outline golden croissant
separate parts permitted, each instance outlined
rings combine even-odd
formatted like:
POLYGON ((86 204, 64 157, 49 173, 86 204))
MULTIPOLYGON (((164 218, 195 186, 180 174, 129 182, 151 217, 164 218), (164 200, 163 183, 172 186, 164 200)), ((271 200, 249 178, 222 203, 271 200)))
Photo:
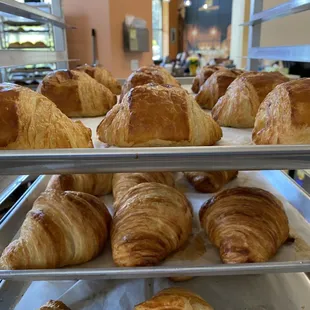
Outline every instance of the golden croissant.
POLYGON ((176 86, 180 86, 179 82, 165 69, 159 66, 145 66, 140 68, 136 71, 131 74, 123 86, 121 95, 120 100, 121 101, 127 93, 133 88, 137 86, 145 85, 146 84, 153 83, 161 85, 167 85, 165 84, 176 86))
POLYGON ((58 109, 55 104, 45 97, 33 91, 28 88, 8 83, 4 83, 0 85, 0 149, 41 149, 64 148, 86 148, 93 147, 91 136, 91 130, 87 128, 80 122, 73 122, 58 109))
POLYGON ((220 70, 215 72, 211 75, 201 87, 198 93, 195 98, 198 104, 203 108, 212 109, 217 102, 219 98, 224 95, 228 87, 239 75, 243 73, 243 71, 236 69, 230 70, 220 70))
POLYGON ((103 85, 109 89, 112 93, 116 95, 120 95, 121 94, 121 90, 122 88, 120 83, 114 78, 110 72, 103 67, 101 66, 91 66, 86 64, 78 67, 74 70, 82 71, 86 73, 91 77, 93 78, 99 83, 103 85))
POLYGON ((255 144, 310 144, 310 78, 305 79, 300 79, 281 84, 274 89, 265 99, 261 105, 256 117, 255 123, 252 135, 252 139, 255 144))
POLYGON ((219 125, 227 127, 244 128, 253 128, 256 115, 260 105, 263 101, 269 92, 273 90, 276 86, 289 80, 287 77, 278 72, 246 72, 241 75, 232 82, 228 88, 224 96, 221 97, 213 108, 212 113, 213 118, 217 121, 219 125))
POLYGON ((66 174, 62 175, 53 175, 48 184, 47 189, 53 189, 63 191, 74 191, 87 193, 96 196, 100 196, 105 195, 111 193, 112 189, 112 182, 113 174, 66 174))
POLYGON ((135 307, 135 310, 214 310, 205 300, 203 300, 200 296, 189 291, 181 288, 169 288, 161 291, 152 298, 151 299, 140 304, 135 307))
POLYGON ((222 138, 222 130, 211 117, 201 109, 192 96, 189 95, 187 91, 179 87, 165 86, 149 84, 133 88, 130 92, 128 92, 121 103, 117 105, 110 111, 99 125, 97 129, 97 133, 99 140, 110 145, 114 145, 122 147, 147 146, 191 146, 212 145, 222 138))
POLYGON ((46 75, 38 87, 38 91, 55 103, 60 110, 69 117, 91 117, 105 115, 113 106, 117 101, 117 97, 105 86, 97 82, 87 74, 83 72, 74 70, 59 70, 46 75))
POLYGON ((113 185, 113 195, 115 203, 115 206, 119 200, 127 193, 129 189, 139 184, 144 183, 151 182, 155 182, 167 185, 173 187, 175 185, 173 173, 169 172, 147 172, 143 173, 115 173, 113 176, 112 187, 113 185))
POLYGON ((111 217, 104 203, 94 196, 85 193, 68 191, 62 192, 54 190, 50 190, 42 193, 34 203, 32 210, 29 211, 22 226, 19 238, 11 242, 2 253, 0 265, 6 269, 48 269, 84 263, 92 259, 102 252, 104 246, 108 236, 109 228, 111 217))
POLYGON ((222 191, 204 204, 199 213, 201 225, 207 234, 212 244, 219 248, 221 258, 223 262, 231 264, 238 263, 264 262, 273 257, 284 242, 288 239, 289 233, 288 219, 281 202, 274 196, 270 193, 262 189, 246 187, 238 187, 222 191))
POLYGON ((219 190, 226 184, 238 175, 238 171, 207 171, 205 172, 185 172, 184 174, 189 182, 191 183, 198 192, 207 193, 213 193, 218 191, 219 190))
POLYGON ((112 251, 113 259, 116 265, 128 267, 157 265, 169 255, 179 249, 188 239, 192 231, 192 211, 191 206, 186 197, 181 193, 172 187, 158 183, 142 183, 132 188, 117 202, 115 215, 112 222, 111 237, 112 251))
POLYGON ((56 301, 50 300, 44 306, 40 307, 40 309, 38 310, 70 310, 64 303, 60 301, 56 301))

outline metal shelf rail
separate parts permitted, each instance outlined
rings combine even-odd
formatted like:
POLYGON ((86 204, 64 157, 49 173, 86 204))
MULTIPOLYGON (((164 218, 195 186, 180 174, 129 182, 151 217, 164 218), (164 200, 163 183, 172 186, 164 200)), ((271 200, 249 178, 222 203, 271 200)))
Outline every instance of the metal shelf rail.
POLYGON ((310 62, 310 45, 285 46, 267 47, 260 47, 261 25, 264 22, 278 18, 310 10, 310 0, 291 0, 285 3, 267 10, 263 10, 263 0, 251 0, 251 13, 249 22, 241 25, 242 26, 249 26, 248 67, 249 70, 257 70, 259 65, 259 59, 271 59, 289 61, 297 61, 310 62))

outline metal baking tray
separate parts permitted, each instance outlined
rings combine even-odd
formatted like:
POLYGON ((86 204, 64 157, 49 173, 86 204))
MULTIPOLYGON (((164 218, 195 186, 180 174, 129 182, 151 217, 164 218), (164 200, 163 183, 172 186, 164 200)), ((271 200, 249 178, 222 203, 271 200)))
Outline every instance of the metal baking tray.
MULTIPOLYGON (((221 263, 217 250, 205 240, 207 239, 197 223, 197 213, 202 203, 212 195, 196 193, 193 189, 189 193, 189 186, 183 177, 178 185, 180 190, 184 191, 191 202, 195 211, 193 235, 193 242, 189 242, 189 247, 169 257, 160 266, 135 268, 119 268, 114 265, 111 255, 110 245, 108 244, 102 254, 91 262, 77 266, 53 270, 0 270, 0 279, 29 280, 60 280, 83 279, 117 279, 140 278, 161 277, 187 275, 198 276, 219 275, 254 274, 282 272, 310 272, 310 248, 306 241, 310 244, 310 200, 308 195, 282 171, 264 171, 240 172, 238 178, 228 184, 227 187, 242 186, 255 186, 267 189, 275 194, 283 201, 291 224, 298 237, 293 245, 283 246, 271 261, 264 263, 226 265, 221 263), (196 254, 196 248, 191 247, 198 240, 203 246, 203 255, 193 257, 192 252, 196 254)), ((42 175, 16 206, 2 221, 0 228, 0 252, 12 240, 18 231, 27 213, 38 196, 44 190, 49 178, 42 175)), ((105 205, 112 206, 112 197, 111 195, 103 197, 105 205)))
POLYGON ((14 176, 10 176, 6 175, 8 176, 0 176, 0 205, 12 194, 15 189, 16 189, 24 182, 28 179, 28 175, 14 176))

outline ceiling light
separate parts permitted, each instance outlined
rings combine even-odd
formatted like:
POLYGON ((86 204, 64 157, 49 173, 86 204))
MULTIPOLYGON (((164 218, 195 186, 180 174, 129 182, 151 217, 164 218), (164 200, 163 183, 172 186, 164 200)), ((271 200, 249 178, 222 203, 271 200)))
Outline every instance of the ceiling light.
POLYGON ((203 6, 203 9, 206 10, 208 9, 208 4, 206 2, 203 6))
POLYGON ((184 3, 185 6, 187 7, 191 6, 192 3, 191 0, 185 0, 184 3))

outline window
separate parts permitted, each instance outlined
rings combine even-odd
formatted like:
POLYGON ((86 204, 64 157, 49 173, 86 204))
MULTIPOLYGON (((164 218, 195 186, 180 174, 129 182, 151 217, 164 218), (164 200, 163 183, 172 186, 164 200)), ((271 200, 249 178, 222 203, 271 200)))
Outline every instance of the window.
POLYGON ((152 45, 153 59, 154 61, 162 59, 163 49, 163 30, 162 9, 162 0, 152 0, 152 20, 153 36, 152 45))

